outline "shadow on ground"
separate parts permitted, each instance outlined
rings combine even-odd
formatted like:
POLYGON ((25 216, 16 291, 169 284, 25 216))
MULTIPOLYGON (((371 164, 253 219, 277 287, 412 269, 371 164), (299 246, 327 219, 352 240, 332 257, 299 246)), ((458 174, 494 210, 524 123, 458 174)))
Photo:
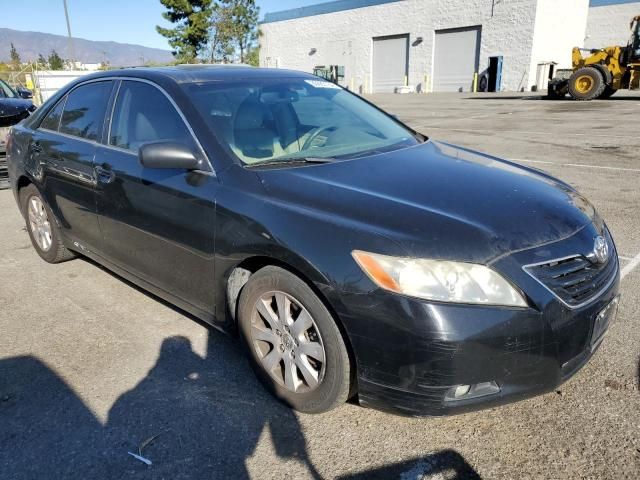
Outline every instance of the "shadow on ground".
MULTIPOLYGON (((307 455, 307 443, 297 418, 292 411, 271 398, 256 381, 239 348, 220 334, 210 331, 209 355, 204 359, 194 352, 188 339, 178 336, 168 338, 163 342, 157 362, 145 378, 131 390, 121 395, 109 411, 108 421, 103 425, 63 379, 40 360, 30 355, 0 360, 0 470, 2 479, 69 478, 184 478, 239 479, 250 478, 245 462, 253 453, 264 429, 268 429, 273 447, 279 459, 301 462, 311 478, 322 478, 307 455), (127 453, 140 454, 154 463, 148 466, 127 453)), ((443 473, 452 479, 479 479, 478 475, 456 451, 447 450, 427 456, 347 475, 343 479, 409 479, 439 477, 443 473)))
MULTIPOLYGON (((249 478, 244 462, 253 452, 264 429, 269 429, 274 449, 280 458, 306 463, 311 477, 320 478, 307 456, 306 442, 296 416, 287 408, 272 399, 257 383, 239 348, 221 335, 210 331, 209 354, 204 360, 192 350, 190 341, 183 337, 170 337, 164 341, 156 364, 136 387, 121 395, 110 410, 107 423, 103 426, 67 384, 46 365, 35 357, 27 356, 0 360, 0 470, 2 479, 25 478, 110 478, 133 477, 182 478, 249 478), (142 454, 154 462, 149 466, 129 456, 127 452, 137 453, 141 443, 157 434, 155 439, 144 448, 142 454)), ((96 384, 104 380, 96 378, 96 384)))
MULTIPOLYGON (((133 389, 122 394, 110 409, 106 423, 102 423, 60 376, 36 356, 24 356, 0 359, 0 479, 77 478, 181 478, 240 479, 249 478, 246 463, 266 430, 278 459, 299 463, 311 478, 323 478, 309 458, 306 440, 296 415, 266 392, 257 381, 238 342, 214 330, 209 330, 207 352, 204 358, 193 351, 190 340, 181 336, 168 337, 163 342, 155 365, 133 389), (153 462, 148 466, 127 453, 139 454, 153 462)), ((425 479, 445 473, 452 479, 478 479, 478 475, 456 451, 446 450, 427 456, 346 475, 343 479, 425 479)), ((129 282, 121 279, 141 292, 190 317, 196 319, 129 282)), ((105 379, 95 377, 96 391, 105 379)))

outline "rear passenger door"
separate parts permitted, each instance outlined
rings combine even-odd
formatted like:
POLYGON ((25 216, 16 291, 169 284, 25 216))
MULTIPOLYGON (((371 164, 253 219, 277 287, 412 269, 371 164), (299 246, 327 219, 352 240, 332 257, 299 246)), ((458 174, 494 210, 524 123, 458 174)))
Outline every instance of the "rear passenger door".
POLYGON ((96 216, 94 159, 97 142, 101 139, 107 106, 113 86, 113 81, 106 80, 82 84, 75 88, 58 102, 43 120, 34 134, 30 147, 32 157, 40 166, 43 173, 41 185, 45 199, 54 212, 66 237, 93 251, 100 245, 102 240, 96 216))
POLYGON ((197 157, 204 155, 187 124, 167 95, 156 86, 145 81, 121 80, 116 96, 106 145, 99 146, 96 158, 96 167, 101 173, 97 178, 97 205, 99 222, 104 237, 102 250, 107 259, 121 268, 204 312, 213 313, 214 304, 213 273, 214 265, 215 195, 218 182, 213 172, 189 171, 181 169, 156 169, 143 167, 138 158, 140 146, 146 143, 165 141, 175 142, 188 146, 197 157))

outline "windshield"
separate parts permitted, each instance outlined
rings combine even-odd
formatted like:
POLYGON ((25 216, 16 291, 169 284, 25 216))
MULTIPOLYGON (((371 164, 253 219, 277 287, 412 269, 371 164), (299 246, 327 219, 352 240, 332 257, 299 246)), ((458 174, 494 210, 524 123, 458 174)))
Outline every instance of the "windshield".
POLYGON ((17 94, 16 93, 7 83, 2 80, 0 80, 0 98, 17 98, 17 94))
POLYGON ((277 79, 255 79, 230 82, 211 82, 186 84, 186 89, 194 104, 219 139, 245 164, 271 163, 277 161, 294 161, 302 159, 346 159, 399 149, 420 143, 410 131, 361 99, 330 82, 321 79, 299 78, 281 78, 277 79))

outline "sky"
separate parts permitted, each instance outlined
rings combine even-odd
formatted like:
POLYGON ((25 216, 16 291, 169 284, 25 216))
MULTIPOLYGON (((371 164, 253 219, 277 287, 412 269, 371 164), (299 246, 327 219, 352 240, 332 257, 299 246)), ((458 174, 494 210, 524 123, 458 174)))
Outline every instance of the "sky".
MULTIPOLYGON (((157 48, 170 49, 165 39, 156 32, 155 26, 165 24, 160 14, 165 10, 158 0, 67 0, 72 33, 74 37, 96 40, 112 41, 135 44, 157 48)), ((27 12, 20 1, 12 0, 0 0, 0 27, 65 35, 67 34, 63 5, 63 0, 29 0, 27 12)), ((329 0, 257 0, 262 17, 264 13, 277 11, 325 2, 329 0)))

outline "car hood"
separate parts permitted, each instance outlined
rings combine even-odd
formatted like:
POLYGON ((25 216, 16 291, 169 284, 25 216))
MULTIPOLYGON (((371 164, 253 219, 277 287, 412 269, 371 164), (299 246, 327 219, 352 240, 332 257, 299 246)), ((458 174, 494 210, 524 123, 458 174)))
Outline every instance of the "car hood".
MULTIPOLYGON (((352 222, 354 227, 382 235, 393 241, 399 254, 485 263, 505 253, 532 247, 566 238, 595 220, 596 214, 590 203, 568 185, 541 172, 490 156, 440 142, 429 141, 418 146, 370 157, 319 165, 258 170, 258 174, 269 193, 284 205, 293 205, 311 212, 323 212, 322 217, 336 223, 352 222)), ((366 245, 354 245, 354 248, 366 249, 366 245)))
POLYGON ((29 100, 17 98, 0 98, 0 117, 9 117, 14 116, 29 110, 33 103, 29 100))

